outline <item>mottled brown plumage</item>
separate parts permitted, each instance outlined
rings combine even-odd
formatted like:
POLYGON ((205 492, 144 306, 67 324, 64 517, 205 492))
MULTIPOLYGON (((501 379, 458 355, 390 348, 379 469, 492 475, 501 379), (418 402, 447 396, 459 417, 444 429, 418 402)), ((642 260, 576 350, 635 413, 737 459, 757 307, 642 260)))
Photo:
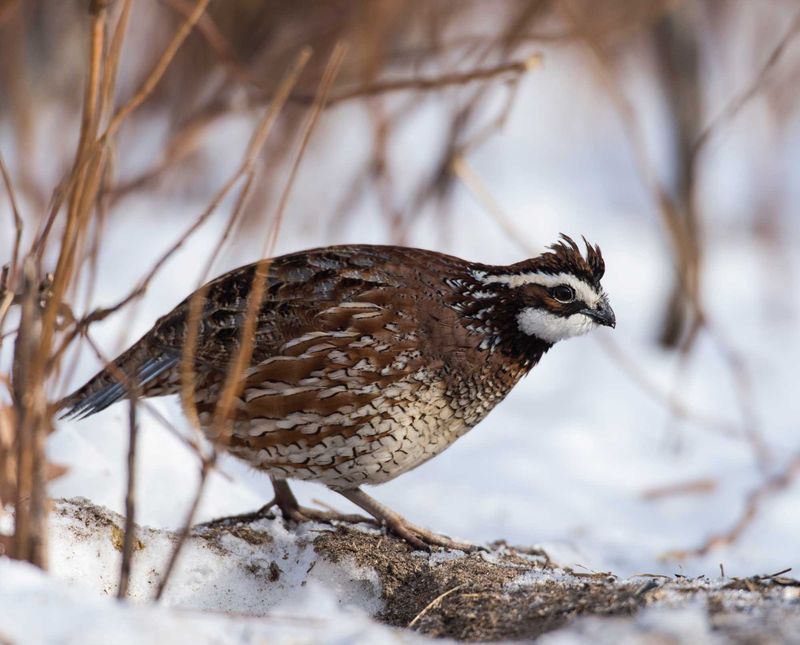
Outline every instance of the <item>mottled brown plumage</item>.
MULTIPOLYGON (((283 479, 301 479, 321 482, 349 497, 413 543, 452 544, 409 524, 361 493, 359 485, 383 483, 435 456, 480 421, 561 336, 582 333, 596 323, 613 325, 613 315, 599 286, 604 267, 599 248, 588 245, 586 259, 572 240, 566 237, 546 254, 506 267, 477 264, 435 252, 392 246, 342 246, 303 251, 234 270, 206 285, 194 356, 194 401, 203 429, 212 440, 221 438, 214 422, 221 391, 241 343, 249 296, 258 267, 266 277, 247 369, 239 378, 237 396, 224 443, 229 451, 273 476, 278 504, 289 516, 304 518, 283 479)), ((62 404, 69 414, 85 417, 127 396, 127 388, 134 384, 140 397, 179 393, 180 364, 188 333, 190 296, 155 324, 145 336, 62 404), (131 380, 126 384, 116 380, 121 373, 131 380)))

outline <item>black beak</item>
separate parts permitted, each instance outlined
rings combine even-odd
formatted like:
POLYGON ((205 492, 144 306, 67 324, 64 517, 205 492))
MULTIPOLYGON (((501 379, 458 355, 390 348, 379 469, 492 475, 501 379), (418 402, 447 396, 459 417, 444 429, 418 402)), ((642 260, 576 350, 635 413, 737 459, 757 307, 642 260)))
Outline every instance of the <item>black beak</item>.
POLYGON ((616 318, 613 310, 605 300, 601 300, 596 309, 585 309, 581 312, 588 316, 601 325, 613 328, 616 326, 616 318))

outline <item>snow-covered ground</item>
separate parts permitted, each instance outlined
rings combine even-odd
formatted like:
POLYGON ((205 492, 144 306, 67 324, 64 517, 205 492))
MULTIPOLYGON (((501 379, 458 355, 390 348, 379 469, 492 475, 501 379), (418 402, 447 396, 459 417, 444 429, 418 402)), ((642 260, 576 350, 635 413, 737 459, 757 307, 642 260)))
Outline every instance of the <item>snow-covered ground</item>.
MULTIPOLYGON (((607 262, 605 286, 618 317, 617 329, 604 331, 663 393, 675 393, 689 409, 732 427, 734 435, 695 421, 674 421, 663 402, 654 398, 605 351, 600 338, 586 337, 559 344, 482 424, 429 464, 369 492, 413 521, 474 542, 504 539, 513 544, 542 546, 561 565, 627 576, 642 572, 718 575, 720 562, 728 575, 747 576, 800 567, 800 484, 763 501, 755 519, 735 543, 701 557, 665 560, 666 553, 701 544, 708 536, 729 529, 741 513, 747 492, 783 467, 798 449, 800 336, 797 332, 800 228, 790 221, 785 232, 783 278, 777 288, 770 276, 777 260, 742 223, 750 202, 740 180, 747 172, 748 139, 731 135, 711 148, 715 170, 706 181, 701 201, 719 206, 707 219, 704 292, 710 317, 744 359, 752 390, 753 411, 771 459, 762 468, 743 434, 737 389, 719 349, 705 336, 687 369, 678 376, 677 358, 654 345, 655 330, 671 285, 669 258, 652 204, 643 190, 616 114, 596 103, 598 88, 576 84, 578 61, 556 56, 526 81, 507 127, 468 159, 516 224, 526 246, 541 249, 562 231, 601 244, 607 262), (650 499, 646 491, 696 481, 711 482, 699 492, 650 499)), ((115 625, 155 625, 162 640, 202 636, 208 642, 256 642, 277 636, 291 642, 293 626, 278 632, 274 622, 143 608, 128 611, 100 595, 111 591, 117 570, 84 562, 83 587, 70 563, 53 559, 53 575, 66 582, 57 585, 24 565, 0 561, 0 608, 19 620, 3 621, 0 642, 106 642, 115 625), (83 611, 97 631, 79 638, 60 626, 60 616, 83 611), (24 610, 35 606, 49 618, 41 622, 24 610)), ((362 203, 333 234, 324 222, 325 204, 337 203, 337 167, 365 153, 347 131, 362 113, 348 105, 330 111, 301 170, 278 242, 278 253, 334 242, 392 242, 375 203, 362 203), (316 189, 318 177, 327 177, 325 188, 316 189)), ((127 438, 125 405, 118 405, 85 421, 61 421, 47 448, 51 459, 69 470, 50 487, 52 497, 82 497, 120 513, 123 508, 127 438)), ((113 303, 129 290, 206 204, 130 198, 119 203, 102 249, 93 306, 113 303)), ((197 458, 146 412, 141 420, 137 522, 157 529, 181 526, 198 480, 197 458)), ((222 212, 167 264, 134 312, 123 313, 93 327, 93 337, 110 356, 123 349, 197 285, 198 274, 221 232, 222 212)), ((454 216, 445 237, 432 210, 421 213, 411 233, 411 243, 486 262, 511 263, 525 256, 462 187, 455 198, 454 216)), ((305 640, 317 640, 316 625, 339 624, 330 641, 392 642, 412 639, 373 625, 362 613, 342 622, 337 594, 314 584, 286 600, 286 615, 303 617, 305 640)), ((227 457, 212 475, 197 517, 201 521, 258 508, 272 495, 268 478, 227 457)), ((253 123, 243 119, 224 124, 216 136, 225 142, 216 164, 220 184, 234 167, 253 123)), ((440 128, 434 109, 423 113, 392 153, 412 169, 420 142, 440 128)), ((218 273, 257 258, 263 241, 254 236, 232 244, 214 270, 218 273)), ((343 510, 347 501, 311 483, 294 485, 304 504, 316 498, 343 510)), ((89 351, 83 351, 68 384, 78 386, 100 366, 89 351)), ((187 428, 175 400, 155 404, 178 428, 187 428)), ((546 642, 576 642, 595 633, 590 625, 546 642)), ((203 608, 228 609, 216 598, 203 608)), ((0 358, 4 371, 10 358, 7 350, 0 358)))
POLYGON ((400 540, 383 537, 373 528, 346 529, 311 523, 289 529, 281 518, 195 528, 187 542, 160 601, 152 603, 177 537, 166 530, 137 529, 128 604, 114 600, 121 554, 123 518, 82 498, 56 501, 50 519, 51 576, 27 564, 0 559, 0 643, 125 643, 160 642, 235 643, 416 643, 425 639, 418 633, 397 629, 408 625, 425 634, 471 640, 528 638, 545 633, 545 643, 615 642, 648 643, 660 637, 668 642, 714 643, 757 636, 764 642, 791 639, 800 627, 800 587, 792 580, 673 579, 641 575, 628 580, 561 569, 540 555, 518 553, 502 547, 480 554, 410 552, 400 540), (372 616, 396 628, 377 624, 372 616))

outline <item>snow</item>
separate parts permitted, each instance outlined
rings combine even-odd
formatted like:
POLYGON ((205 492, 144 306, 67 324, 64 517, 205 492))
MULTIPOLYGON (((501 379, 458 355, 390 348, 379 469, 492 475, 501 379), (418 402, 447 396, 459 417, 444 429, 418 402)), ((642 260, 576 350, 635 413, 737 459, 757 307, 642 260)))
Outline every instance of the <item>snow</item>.
POLYGON ((56 580, 31 565, 0 558, 0 643, 60 643, 66 645, 122 645, 138 643, 212 643, 216 645, 252 643, 355 643, 374 644, 413 643, 421 639, 380 626, 369 619, 366 614, 352 610, 343 610, 336 595, 318 584, 310 584, 301 596, 293 597, 278 606, 270 616, 262 618, 220 613, 218 608, 214 611, 178 610, 156 605, 125 604, 100 594, 88 594, 80 587, 56 580))
POLYGON ((697 606, 674 609, 649 608, 642 611, 632 621, 623 619, 604 619, 594 618, 580 619, 568 628, 544 635, 539 641, 542 645, 576 645, 590 642, 599 645, 615 645, 622 642, 628 645, 645 645, 655 642, 691 643, 695 645, 713 645, 728 642, 725 637, 715 634, 703 607, 697 606))
MULTIPOLYGON (((239 537, 227 533, 218 538, 209 536, 207 540, 189 540, 182 552, 175 575, 166 588, 164 599, 165 605, 189 609, 257 615, 272 611, 281 606, 300 604, 308 586, 321 588, 334 595, 339 605, 358 608, 369 614, 377 613, 381 607, 379 599, 380 585, 373 571, 351 566, 339 567, 335 576, 325 561, 318 561, 309 541, 322 528, 313 525, 288 533, 281 521, 263 521, 252 526, 254 530, 263 529, 269 539, 254 539, 250 531, 239 537)), ((59 578, 92 594, 116 594, 121 551, 122 517, 111 518, 115 528, 111 528, 106 514, 98 510, 97 515, 87 514, 84 508, 73 503, 57 504, 52 522, 51 571, 59 578)), ((129 590, 130 598, 145 601, 153 598, 175 543, 173 533, 145 529, 137 535, 138 542, 129 590)))
POLYGON ((110 598, 116 594, 123 520, 81 499, 56 504, 50 520, 50 576, 29 565, 0 557, 0 643, 120 643, 165 642, 232 643, 277 642, 304 643, 412 643, 419 639, 379 625, 368 618, 380 610, 380 584, 374 572, 345 561, 334 564, 317 558, 310 543, 315 531, 332 529, 318 526, 287 533, 282 521, 264 520, 252 528, 263 532, 255 542, 226 533, 218 538, 207 532, 207 538, 189 539, 160 605, 150 604, 176 540, 173 533, 146 529, 138 532, 129 595, 132 602, 126 605, 110 598))
MULTIPOLYGON (((198 527, 192 532, 160 602, 152 601, 177 538, 174 531, 137 528, 128 602, 115 601, 124 518, 84 499, 56 500, 50 518, 51 575, 26 564, 0 557, 0 643, 119 643, 148 642, 251 643, 413 643, 425 640, 422 636, 380 625, 370 618, 388 609, 389 597, 376 570, 357 562, 348 549, 358 531, 375 534, 364 526, 344 534, 337 544, 349 546, 343 552, 317 541, 323 534, 339 535, 331 525, 310 523, 289 530, 282 519, 266 519, 217 527, 198 527)), ((497 572, 522 571, 489 594, 507 593, 507 611, 537 616, 536 604, 567 601, 560 613, 583 603, 602 614, 616 606, 633 608, 632 599, 651 593, 650 603, 632 616, 613 618, 582 617, 544 636, 543 643, 649 643, 656 637, 671 642, 702 643, 726 642, 719 633, 790 640, 800 626, 800 589, 795 584, 757 588, 756 582, 735 584, 728 578, 686 580, 640 576, 624 582, 612 575, 579 573, 546 564, 542 556, 524 556, 499 549, 469 557, 460 552, 408 553, 398 562, 401 569, 416 561, 424 565, 417 578, 432 580, 436 571, 455 564, 442 579, 452 592, 466 585, 450 582, 460 566, 475 567, 477 556, 497 572)), ((485 593, 492 583, 483 576, 474 588, 485 593)), ((433 606, 422 601, 417 619, 433 606)), ((468 589, 466 596, 481 596, 468 589)))

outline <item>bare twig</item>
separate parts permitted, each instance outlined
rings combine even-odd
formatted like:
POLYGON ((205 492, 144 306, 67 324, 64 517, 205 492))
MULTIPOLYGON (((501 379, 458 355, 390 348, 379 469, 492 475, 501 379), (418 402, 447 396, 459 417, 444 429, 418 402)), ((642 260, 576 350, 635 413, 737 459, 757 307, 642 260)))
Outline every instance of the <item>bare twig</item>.
MULTIPOLYGON (((295 63, 281 83, 276 99, 265 113, 255 130, 239 170, 229 183, 232 187, 238 178, 244 174, 248 179, 241 196, 246 194, 252 181, 256 160, 287 97, 311 55, 310 48, 304 48, 297 57, 295 63)), ((198 428, 200 423, 194 402, 194 357, 197 347, 198 323, 193 321, 192 315, 199 320, 205 295, 202 288, 190 303, 189 338, 181 362, 181 398, 190 415, 191 422, 198 428)), ((216 461, 216 446, 212 445, 210 454, 201 456, 201 466, 200 477, 193 500, 178 538, 156 592, 155 600, 161 599, 189 534, 207 482, 209 473, 216 461)), ((262 294, 257 292, 258 284, 262 289, 265 281, 258 278, 262 268, 261 263, 255 272, 248 303, 241 343, 221 396, 222 401, 228 396, 232 401, 233 395, 226 392, 235 392, 242 372, 232 372, 242 362, 242 356, 249 360, 252 343, 252 329, 262 294)), ((220 415, 221 402, 216 409, 213 427, 219 437, 224 434, 223 424, 231 412, 228 408, 220 415)), ((243 207, 244 199, 242 196, 234 211, 234 216, 243 207)))
MULTIPOLYGON (((542 58, 540 54, 534 54, 520 61, 516 61, 489 68, 472 70, 467 72, 446 74, 433 77, 418 77, 388 81, 382 81, 341 90, 332 94, 327 102, 329 106, 354 99, 400 91, 422 91, 439 90, 450 86, 465 85, 473 82, 493 79, 506 74, 524 74, 539 66, 542 58)), ((311 95, 292 95, 292 101, 312 103, 315 97, 311 95)))
POLYGON ((110 190, 112 202, 129 193, 146 187, 161 177, 162 173, 171 166, 176 164, 193 152, 199 145, 198 140, 203 132, 224 116, 237 111, 227 105, 213 104, 180 126, 178 130, 171 135, 161 154, 161 159, 152 166, 137 176, 124 182, 117 184, 110 190))
POLYGON ((465 587, 469 583, 462 583, 444 592, 435 598, 424 607, 412 620, 407 626, 408 629, 412 629, 417 622, 432 609, 439 605, 446 597, 465 587))
MULTIPOLYGON (((285 100, 284 95, 279 93, 260 121, 250 141, 242 164, 217 192, 207 207, 172 245, 152 266, 150 270, 134 289, 122 299, 113 305, 93 311, 78 322, 73 332, 73 336, 92 323, 106 318, 145 293, 150 283, 164 265, 208 219, 235 186, 252 171, 258 154, 264 143, 285 100)), ((310 49, 303 49, 299 55, 289 75, 281 87, 290 89, 310 57, 310 49)))
POLYGON ((520 239, 521 232, 496 199, 478 173, 474 170, 465 157, 457 154, 452 161, 453 172, 469 190, 475 198, 491 216, 505 234, 508 240, 530 253, 533 245, 520 239))
MULTIPOLYGON (((257 87, 261 87, 260 83, 252 76, 237 57, 232 47, 210 15, 206 13, 198 20, 197 31, 205 40, 221 62, 228 67, 232 74, 240 81, 257 87)), ((176 11, 187 17, 191 15, 192 9, 191 3, 186 0, 165 0, 167 4, 176 11)))
POLYGON ((796 36, 800 30, 800 12, 798 12, 783 35, 771 51, 755 76, 746 88, 739 93, 706 125, 698 136, 692 147, 692 156, 697 157, 712 138, 727 124, 733 121, 745 106, 762 91, 767 81, 769 74, 781 60, 789 45, 796 36))
MULTIPOLYGON (((19 252, 23 230, 23 221, 18 208, 18 203, 10 176, 2 155, 0 153, 0 171, 10 204, 14 225, 15 233, 11 256, 11 261, 10 278, 5 286, 11 285, 13 287, 16 283, 16 273, 18 270, 18 262, 19 252)), ((0 316, 0 328, 2 325, 3 316, 0 316)))
POLYGON ((747 495, 742 513, 729 530, 710 536, 701 545, 688 549, 671 551, 664 555, 665 559, 683 559, 704 556, 716 549, 735 543, 753 522, 759 513, 761 506, 769 497, 777 494, 787 489, 800 474, 800 453, 797 453, 788 463, 782 471, 766 480, 754 489, 747 495))
POLYGON ((135 386, 129 392, 129 428, 127 466, 127 480, 125 502, 125 512, 123 545, 117 596, 120 599, 126 599, 128 592, 131 566, 134 549, 136 543, 135 526, 135 498, 136 476, 136 454, 138 427, 137 420, 137 410, 138 398, 135 386))
MULTIPOLYGON (((694 318, 690 331, 684 340, 681 350, 684 355, 693 347, 693 341, 701 327, 706 332, 726 362, 733 377, 741 409, 743 434, 752 447, 755 459, 763 469, 769 461, 769 456, 755 412, 745 361, 711 321, 704 307, 699 290, 699 271, 696 234, 684 218, 679 216, 679 208, 662 183, 647 151, 634 107, 626 96, 611 69, 607 59, 598 43, 588 36, 585 41, 599 72, 620 115, 638 169, 646 186, 652 195, 660 217, 673 243, 677 257, 685 260, 674 268, 682 286, 681 297, 685 300, 694 318)), ((568 5, 561 5, 568 19, 573 17, 568 5)))
POLYGON ((266 240, 264 256, 266 257, 272 254, 288 201, 300 164, 309 142, 311 135, 323 109, 327 102, 330 89, 347 50, 346 46, 342 43, 337 43, 334 48, 321 80, 318 92, 302 130, 297 152, 291 167, 288 179, 280 199, 270 233, 266 240))
POLYGON ((714 479, 699 479, 651 488, 644 491, 641 494, 642 499, 650 501, 658 500, 677 496, 707 494, 714 492, 717 488, 718 484, 714 479))
POLYGON ((14 558, 25 560, 43 568, 47 567, 47 553, 46 460, 44 444, 49 428, 49 417, 46 398, 38 358, 39 349, 43 341, 39 295, 39 284, 33 259, 29 256, 25 261, 23 269, 23 298, 20 329, 15 345, 13 375, 14 402, 17 419, 16 437, 17 445, 17 481, 15 507, 14 558))
POLYGON ((161 600, 168 583, 173 573, 179 557, 187 539, 191 532, 191 527, 193 523, 204 491, 208 476, 214 464, 216 453, 212 453, 209 457, 203 459, 200 472, 200 477, 193 500, 181 530, 178 534, 178 539, 172 551, 166 568, 159 582, 154 598, 155 602, 161 600))
MULTIPOLYGON (((292 89, 296 84, 300 74, 311 56, 311 48, 305 48, 300 54, 293 69, 281 83, 275 97, 258 126, 248 147, 242 167, 242 171, 246 178, 245 185, 226 225, 224 233, 219 243, 210 256, 201 280, 206 280, 213 263, 216 259, 231 230, 243 212, 245 203, 253 184, 258 156, 279 114, 289 97, 292 89)), ((280 220, 282 216, 282 208, 279 208, 278 214, 273 222, 273 230, 277 231, 280 225, 280 220)))
MULTIPOLYGON (((432 91, 452 86, 468 84, 475 81, 483 81, 509 74, 515 74, 513 81, 519 78, 525 73, 539 66, 541 58, 538 54, 523 60, 491 68, 456 74, 449 74, 426 78, 417 77, 377 83, 343 90, 339 93, 332 93, 324 107, 329 107, 345 101, 378 96, 382 94, 403 91, 432 91)), ((209 113, 203 113, 184 126, 179 133, 172 138, 161 161, 135 178, 115 187, 113 193, 114 198, 140 188, 159 176, 161 172, 184 156, 190 148, 185 143, 195 137, 198 131, 227 112, 215 106, 209 113)), ((305 95, 293 94, 288 97, 288 101, 302 104, 313 103, 315 95, 305 95)), ((185 0, 170 0, 170 2, 183 3, 185 0)), ((279 98, 277 93, 271 100, 279 98)))
POLYGON ((206 9, 210 0, 196 0, 193 10, 187 16, 185 20, 177 30, 141 86, 130 100, 118 110, 111 120, 106 130, 99 139, 103 141, 115 135, 121 125, 151 94, 163 76, 180 47, 189 35, 206 9))

